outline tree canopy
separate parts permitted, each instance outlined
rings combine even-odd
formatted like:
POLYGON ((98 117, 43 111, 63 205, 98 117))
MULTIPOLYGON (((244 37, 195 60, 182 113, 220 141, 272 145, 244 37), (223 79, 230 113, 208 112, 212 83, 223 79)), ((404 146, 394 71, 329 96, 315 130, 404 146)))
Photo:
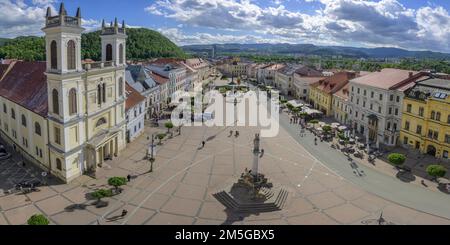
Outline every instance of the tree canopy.
MULTIPOLYGON (((186 58, 185 52, 167 38, 158 32, 143 28, 137 28, 135 29, 127 29, 127 33, 128 37, 127 42, 127 58, 134 60, 143 60, 151 58, 167 57, 176 58, 186 58)), ((27 36, 29 37, 20 37, 8 40, 0 40, 0 58, 6 58, 19 59, 29 61, 41 61, 45 60, 45 43, 43 37, 27 36)), ((84 33, 82 35, 82 55, 83 59, 92 59, 97 61, 101 59, 101 46, 100 31, 94 31, 96 32, 84 33)))

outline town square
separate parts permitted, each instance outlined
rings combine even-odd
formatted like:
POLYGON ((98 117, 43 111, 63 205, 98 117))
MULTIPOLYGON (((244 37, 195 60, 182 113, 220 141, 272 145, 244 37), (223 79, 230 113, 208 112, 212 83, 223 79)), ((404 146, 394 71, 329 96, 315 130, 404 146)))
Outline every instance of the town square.
MULTIPOLYGON (((450 204, 449 155, 450 147, 450 68, 446 71, 444 53, 417 51, 417 57, 373 57, 344 48, 346 55, 325 55, 296 53, 291 45, 286 55, 268 53, 262 49, 255 55, 242 44, 212 43, 178 46, 163 35, 169 33, 136 27, 117 17, 99 20, 94 30, 88 28, 81 8, 58 1, 59 5, 39 3, 41 27, 38 37, 13 37, 0 43, 0 225, 335 225, 450 225, 450 204), (28 50, 36 42, 36 53, 28 50), (422 58, 431 54, 441 58, 422 58), (403 66, 409 62, 417 62, 407 67, 403 66)), ((158 1, 146 9, 161 17, 168 9, 158 1)), ((195 236, 207 240, 204 233, 182 233, 195 236)))

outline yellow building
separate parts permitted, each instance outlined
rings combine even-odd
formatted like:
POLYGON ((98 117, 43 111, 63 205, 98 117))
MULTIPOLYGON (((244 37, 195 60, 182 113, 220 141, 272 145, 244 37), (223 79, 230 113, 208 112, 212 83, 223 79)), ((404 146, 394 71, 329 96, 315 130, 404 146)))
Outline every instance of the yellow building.
POLYGON ((314 108, 323 112, 325 116, 333 116, 333 94, 334 94, 348 84, 351 79, 355 78, 355 73, 349 72, 341 72, 332 76, 324 78, 317 82, 310 85, 309 102, 314 108))
POLYGON ((403 145, 409 148, 417 150, 424 154, 428 154, 443 159, 448 159, 450 150, 450 80, 439 79, 435 78, 431 78, 418 82, 415 86, 405 91, 405 96, 403 106, 401 138, 403 145))
POLYGON ((49 172, 61 179, 68 182, 87 172, 94 172, 107 160, 117 157, 126 144, 125 137, 126 128, 125 109, 126 94, 124 81, 126 61, 126 31, 124 22, 120 28, 116 20, 114 24, 108 27, 103 24, 101 34, 102 62, 82 65, 81 60, 81 34, 84 30, 81 26, 81 13, 79 9, 74 17, 68 15, 62 3, 58 15, 54 17, 48 7, 45 26, 46 62, 16 62, 2 68, 0 84, 0 124, 2 138, 16 150, 22 153, 26 159, 40 166, 44 171, 49 172))

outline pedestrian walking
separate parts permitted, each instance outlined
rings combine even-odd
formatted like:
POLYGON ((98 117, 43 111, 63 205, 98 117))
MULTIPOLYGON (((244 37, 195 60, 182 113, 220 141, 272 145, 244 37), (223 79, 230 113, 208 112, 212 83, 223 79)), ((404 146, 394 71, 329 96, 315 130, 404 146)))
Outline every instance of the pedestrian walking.
POLYGON ((202 141, 202 146, 204 149, 206 142, 205 141, 202 141))
POLYGON ((127 215, 128 211, 124 209, 123 211, 122 209, 122 213, 121 216, 124 217, 127 215))
POLYGON ((131 175, 127 175, 127 179, 129 183, 131 180, 131 175))
POLYGON ((233 134, 233 130, 231 130, 230 133, 229 137, 231 137, 233 134))

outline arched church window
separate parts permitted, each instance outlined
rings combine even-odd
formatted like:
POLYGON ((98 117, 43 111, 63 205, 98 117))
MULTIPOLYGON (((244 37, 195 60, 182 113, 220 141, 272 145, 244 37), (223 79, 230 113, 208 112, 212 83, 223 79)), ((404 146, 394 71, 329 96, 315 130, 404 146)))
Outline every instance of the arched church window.
POLYGON ((112 61, 113 57, 112 59, 112 46, 111 44, 107 44, 106 47, 106 61, 112 61))
POLYGON ((77 112, 77 93, 75 88, 72 88, 69 93, 69 114, 72 115, 76 114, 77 112))
POLYGON ((97 121, 96 126, 97 127, 101 126, 107 123, 106 119, 103 117, 101 118, 97 121))
POLYGON ((124 48, 123 44, 120 44, 119 47, 119 63, 122 64, 124 63, 124 48))
POLYGON ((56 41, 52 41, 50 47, 50 53, 51 65, 51 69, 57 69, 58 65, 57 64, 57 45, 56 41))
POLYGON ((67 45, 67 66, 68 70, 72 70, 76 69, 76 46, 74 41, 72 40, 70 40, 67 45))
POLYGON ((60 115, 59 114, 59 94, 57 90, 55 89, 53 89, 52 94, 53 113, 60 115))

